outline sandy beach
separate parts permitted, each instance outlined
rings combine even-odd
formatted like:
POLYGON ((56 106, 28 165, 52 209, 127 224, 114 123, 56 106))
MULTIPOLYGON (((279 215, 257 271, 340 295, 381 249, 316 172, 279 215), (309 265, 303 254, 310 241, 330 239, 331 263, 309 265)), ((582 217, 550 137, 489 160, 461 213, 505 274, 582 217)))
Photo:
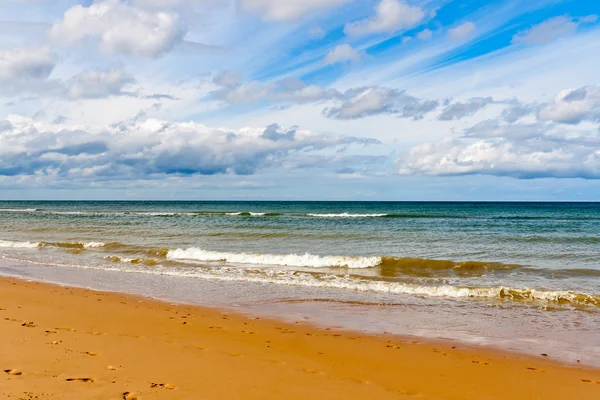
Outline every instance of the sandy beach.
POLYGON ((537 358, 467 347, 449 342, 426 342, 410 338, 372 336, 238 315, 227 311, 166 303, 147 298, 3 278, 0 282, 0 366, 3 372, 0 381, 0 397, 10 399, 307 399, 508 399, 600 399, 600 371, 579 366, 561 365, 541 355, 537 358))

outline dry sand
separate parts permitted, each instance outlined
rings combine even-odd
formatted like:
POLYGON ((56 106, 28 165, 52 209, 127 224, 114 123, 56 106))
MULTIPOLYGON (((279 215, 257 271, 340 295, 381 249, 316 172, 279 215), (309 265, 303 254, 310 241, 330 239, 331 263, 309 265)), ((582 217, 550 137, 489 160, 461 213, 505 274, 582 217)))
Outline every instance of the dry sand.
POLYGON ((454 343, 423 342, 408 338, 367 336, 350 332, 341 332, 238 315, 227 311, 166 303, 140 297, 0 278, 0 399, 346 399, 498 399, 589 400, 600 399, 600 371, 579 366, 565 366, 551 361, 551 356, 538 358, 467 347, 454 343))

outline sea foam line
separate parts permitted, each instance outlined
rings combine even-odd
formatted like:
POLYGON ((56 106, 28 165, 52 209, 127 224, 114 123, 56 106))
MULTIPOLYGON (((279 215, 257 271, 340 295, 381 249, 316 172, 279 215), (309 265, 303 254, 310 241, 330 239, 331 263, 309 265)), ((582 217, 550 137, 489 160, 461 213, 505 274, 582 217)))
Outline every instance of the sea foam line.
POLYGON ((158 266, 150 268, 130 264, 131 260, 118 260, 127 262, 126 267, 119 267, 65 264, 45 262, 8 257, 0 254, 0 258, 42 265, 128 273, 135 273, 212 280, 262 283, 319 288, 344 289, 361 292, 372 292, 402 295, 414 295, 430 297, 464 299, 470 298, 508 300, 520 302, 536 302, 600 307, 600 295, 596 295, 563 290, 543 290, 524 288, 515 288, 503 286, 493 287, 464 287, 448 285, 431 286, 410 284, 397 282, 375 281, 360 279, 344 276, 325 274, 318 277, 311 274, 277 270, 260 270, 225 267, 199 268, 178 268, 158 266))
POLYGON ((344 267, 361 269, 375 267, 382 262, 382 257, 361 257, 339 256, 320 256, 307 253, 302 255, 292 254, 280 255, 282 254, 260 254, 236 253, 209 251, 197 248, 182 249, 170 250, 167 254, 167 258, 177 260, 192 260, 208 262, 225 262, 256 265, 273 265, 280 266, 321 268, 328 267, 344 267))

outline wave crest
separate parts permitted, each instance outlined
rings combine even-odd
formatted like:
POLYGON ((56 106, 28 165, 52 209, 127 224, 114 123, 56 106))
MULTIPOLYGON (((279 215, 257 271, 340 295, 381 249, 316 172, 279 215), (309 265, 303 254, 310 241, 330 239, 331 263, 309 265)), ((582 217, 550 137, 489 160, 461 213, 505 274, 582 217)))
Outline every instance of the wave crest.
POLYGON ((243 264, 287 266, 294 267, 305 267, 322 268, 329 267, 368 268, 375 267, 381 263, 381 257, 361 257, 339 256, 320 256, 307 253, 302 255, 294 254, 280 255, 282 254, 262 254, 236 253, 209 251, 197 248, 169 250, 166 257, 170 259, 192 260, 208 262, 226 262, 243 264))
POLYGON ((0 240, 0 248, 37 248, 41 246, 41 243, 37 242, 24 242, 12 241, 0 240))
POLYGON ((357 214, 345 213, 333 214, 335 213, 329 214, 322 214, 310 213, 306 215, 311 217, 328 218, 370 218, 385 217, 388 215, 386 214, 357 214))

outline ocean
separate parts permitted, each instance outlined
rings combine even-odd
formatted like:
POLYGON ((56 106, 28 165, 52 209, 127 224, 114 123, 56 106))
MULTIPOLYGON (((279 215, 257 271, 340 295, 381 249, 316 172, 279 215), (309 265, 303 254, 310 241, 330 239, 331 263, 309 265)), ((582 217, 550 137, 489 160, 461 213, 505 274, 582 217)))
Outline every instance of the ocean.
POLYGON ((122 291, 175 301, 233 309, 243 312, 372 333, 396 334, 490 346, 533 354, 547 354, 564 361, 600 365, 600 203, 362 202, 142 202, 106 202, 0 201, 0 274, 106 290, 122 291))

